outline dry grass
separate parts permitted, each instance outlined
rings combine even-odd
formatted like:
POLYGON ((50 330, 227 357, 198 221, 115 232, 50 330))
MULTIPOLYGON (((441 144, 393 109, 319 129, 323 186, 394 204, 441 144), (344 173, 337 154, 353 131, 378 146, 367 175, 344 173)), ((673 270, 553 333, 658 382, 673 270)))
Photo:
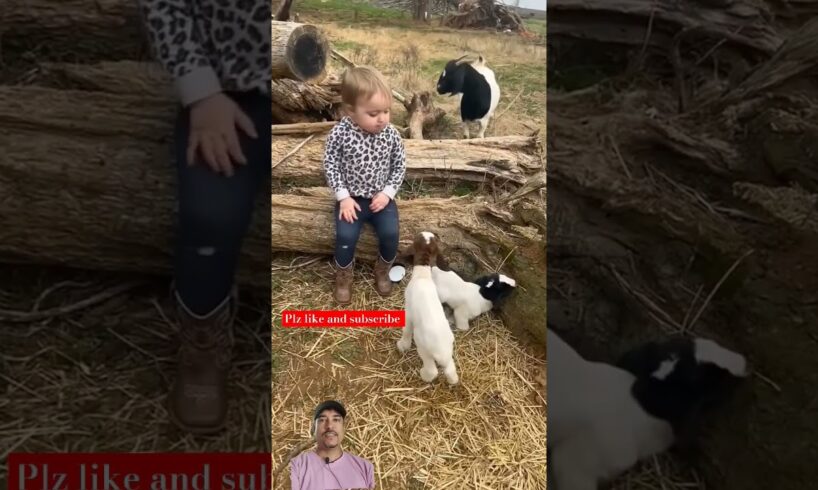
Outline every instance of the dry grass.
MULTIPOLYGON (((285 309, 335 309, 331 295, 333 275, 329 262, 325 260, 284 275, 274 275, 273 312, 274 321, 273 342, 275 347, 273 415, 274 463, 282 461, 293 447, 309 437, 310 411, 324 398, 338 398, 348 407, 350 418, 344 447, 374 462, 378 488, 545 488, 545 429, 543 387, 536 383, 545 362, 530 349, 517 343, 500 321, 488 315, 477 319, 468 333, 456 332, 456 360, 462 384, 451 389, 442 377, 427 385, 419 377, 420 361, 414 349, 403 356, 395 349, 400 329, 281 329, 280 312, 285 309)), ((401 284, 389 298, 382 298, 374 291, 369 264, 357 265, 353 303, 344 309, 401 309, 403 304, 401 284)), ((276 488, 287 488, 289 466, 278 480, 276 488)))
MULTIPOLYGON (((434 29, 413 30, 397 27, 386 27, 375 30, 344 27, 331 24, 322 24, 335 47, 356 63, 373 65, 382 71, 396 88, 407 93, 422 91, 435 92, 436 82, 447 60, 469 53, 482 53, 495 72, 501 89, 501 99, 496 113, 498 117, 492 121, 487 132, 487 136, 526 134, 533 128, 545 127, 545 47, 527 41, 517 36, 468 31, 459 32, 434 29)), ((458 137, 458 97, 436 97, 435 103, 446 110, 449 119, 436 137, 458 137)), ((404 121, 398 116, 398 123, 404 121)))
MULTIPOLYGON (((270 444, 263 435, 270 431, 268 390, 270 375, 268 315, 264 304, 245 297, 236 326, 237 344, 231 390, 230 422, 227 430, 217 436, 197 437, 183 433, 169 422, 165 406, 167 390, 175 370, 176 328, 166 307, 167 283, 148 279, 143 286, 82 309, 29 322, 0 322, 0 461, 10 452, 43 452, 266 451, 270 444)), ((42 311, 77 303, 133 279, 117 275, 4 265, 0 269, 0 310, 23 312, 42 311)), ((0 481, 5 476, 6 466, 0 464, 0 481)))

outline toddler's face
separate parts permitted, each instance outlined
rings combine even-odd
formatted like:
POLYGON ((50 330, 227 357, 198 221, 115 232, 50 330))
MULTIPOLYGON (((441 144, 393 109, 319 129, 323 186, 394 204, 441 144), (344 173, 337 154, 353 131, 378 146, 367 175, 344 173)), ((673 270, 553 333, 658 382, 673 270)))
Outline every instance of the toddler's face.
POLYGON ((390 122, 390 104, 389 99, 380 93, 376 93, 368 100, 363 100, 359 99, 355 107, 351 112, 350 117, 356 124, 369 133, 378 133, 384 129, 390 122))

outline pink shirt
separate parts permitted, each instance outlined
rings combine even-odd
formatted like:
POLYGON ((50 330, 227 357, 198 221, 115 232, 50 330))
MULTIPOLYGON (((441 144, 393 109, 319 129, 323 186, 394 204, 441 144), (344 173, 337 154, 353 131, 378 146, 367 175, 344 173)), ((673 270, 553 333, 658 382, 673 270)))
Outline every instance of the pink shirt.
POLYGON ((301 454, 291 461, 291 490, 323 490, 374 489, 374 467, 369 461, 360 457, 344 452, 339 459, 328 464, 312 450, 301 454))

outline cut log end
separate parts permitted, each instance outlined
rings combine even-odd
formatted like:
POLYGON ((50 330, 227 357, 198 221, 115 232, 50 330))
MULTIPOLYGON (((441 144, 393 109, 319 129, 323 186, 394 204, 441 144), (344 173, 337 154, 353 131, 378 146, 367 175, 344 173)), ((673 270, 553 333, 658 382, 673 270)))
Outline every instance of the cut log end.
POLYGON ((287 46, 286 57, 288 66, 293 75, 302 81, 309 81, 321 78, 324 74, 327 67, 327 61, 329 53, 329 46, 325 38, 315 27, 305 25, 297 28, 293 31, 287 46))

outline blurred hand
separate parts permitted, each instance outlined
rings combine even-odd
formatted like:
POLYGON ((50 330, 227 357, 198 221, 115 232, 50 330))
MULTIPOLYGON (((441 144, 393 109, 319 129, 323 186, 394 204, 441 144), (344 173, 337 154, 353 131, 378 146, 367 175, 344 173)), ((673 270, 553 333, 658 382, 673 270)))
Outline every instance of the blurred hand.
POLYGON ((339 218, 350 223, 357 219, 356 208, 359 212, 361 209, 358 203, 351 197, 347 197, 341 201, 340 206, 340 210, 339 214, 339 218))
POLYGON ((389 204, 390 200, 389 196, 384 193, 385 192, 380 192, 373 198, 369 206, 371 211, 377 213, 383 209, 389 204))
POLYGON ((234 164, 246 165, 246 159, 241 149, 236 129, 237 125, 248 135, 254 139, 258 137, 252 121, 239 107, 235 102, 223 93, 218 93, 194 103, 191 107, 190 118, 191 131, 187 151, 187 165, 194 165, 197 149, 200 153, 206 164, 217 173, 223 173, 227 176, 233 176, 234 164))

